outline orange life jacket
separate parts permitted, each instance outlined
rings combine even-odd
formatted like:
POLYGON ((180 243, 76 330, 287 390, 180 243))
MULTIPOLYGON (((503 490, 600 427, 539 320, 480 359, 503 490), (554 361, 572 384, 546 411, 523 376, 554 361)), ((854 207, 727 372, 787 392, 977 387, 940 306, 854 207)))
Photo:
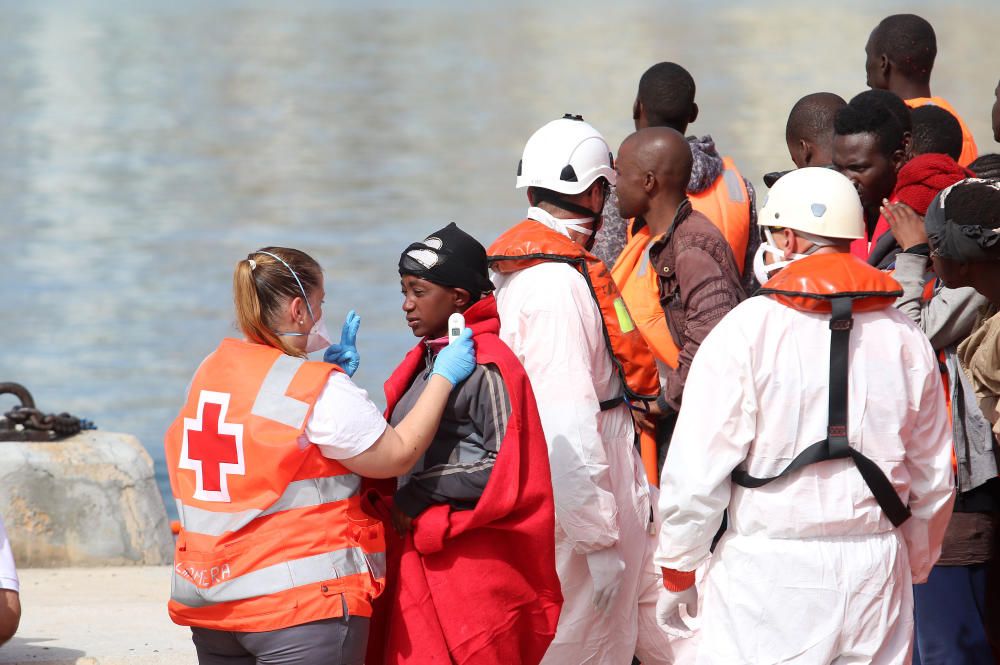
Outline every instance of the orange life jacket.
POLYGON ((794 262, 765 283, 759 293, 796 310, 811 312, 830 312, 830 371, 827 437, 805 448, 776 476, 761 478, 753 477, 743 468, 734 470, 731 477, 736 484, 749 488, 757 488, 796 472, 808 465, 833 459, 851 458, 880 506, 894 526, 899 526, 910 517, 910 511, 900 498, 891 482, 877 464, 850 446, 848 426, 849 391, 848 386, 850 337, 854 313, 883 310, 891 306, 902 292, 899 284, 887 274, 871 266, 850 254, 838 253, 812 255, 794 262))
POLYGON ((656 438, 654 434, 643 429, 639 430, 639 446, 641 462, 648 481, 653 486, 659 486, 658 466, 656 438))
POLYGON ((720 230, 730 245, 740 274, 743 274, 750 229, 750 219, 749 196, 744 179, 729 156, 723 158, 723 171, 711 187, 698 194, 687 193, 693 208, 710 219, 720 230))
MULTIPOLYGON (((492 244, 488 251, 491 268, 499 273, 512 273, 546 262, 566 263, 577 269, 587 282, 591 293, 601 312, 604 326, 604 337, 615 367, 623 383, 626 398, 637 400, 653 400, 659 394, 659 379, 653 356, 636 326, 628 309, 605 264, 567 237, 534 220, 526 219, 503 234, 492 244)), ((615 404, 602 405, 602 408, 612 408, 615 404)))
POLYGON ((977 158, 978 154, 977 147, 972 133, 961 117, 951 105, 947 101, 940 97, 935 96, 933 97, 925 97, 913 98, 904 100, 907 105, 911 108, 917 108, 921 106, 930 105, 938 106, 947 111, 956 118, 961 128, 963 136, 963 144, 962 151, 957 161, 962 166, 966 167, 977 158))
POLYGON ((637 327, 656 358, 671 368, 678 367, 679 348, 669 329, 659 297, 658 276, 650 261, 648 251, 652 241, 647 225, 631 233, 632 225, 631 221, 628 242, 615 262, 611 274, 637 327))
POLYGON ((800 311, 821 312, 830 312, 833 297, 849 297, 852 301, 852 312, 876 311, 890 307, 902 293, 901 286, 890 275, 871 266, 850 254, 840 253, 812 255, 795 261, 777 273, 761 287, 760 294, 769 296, 787 306, 800 311))
POLYGON ((229 631, 266 631, 344 615, 371 616, 371 602, 384 587, 385 547, 382 523, 361 510, 361 479, 302 438, 307 418, 335 366, 288 356, 273 347, 227 338, 202 364, 193 379, 185 405, 165 436, 166 461, 181 523, 176 545, 169 614, 175 623, 229 631))

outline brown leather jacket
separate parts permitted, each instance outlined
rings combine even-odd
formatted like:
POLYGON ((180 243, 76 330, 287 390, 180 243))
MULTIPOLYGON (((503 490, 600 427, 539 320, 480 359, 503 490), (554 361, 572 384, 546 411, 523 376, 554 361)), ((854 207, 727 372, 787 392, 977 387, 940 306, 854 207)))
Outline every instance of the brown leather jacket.
POLYGON ((693 358, 703 340, 720 319, 746 297, 741 284, 741 278, 730 245, 715 225, 704 215, 692 209, 690 202, 686 198, 679 207, 670 228, 650 247, 649 257, 658 274, 660 304, 663 308, 671 335, 680 352, 678 367, 667 372, 662 400, 673 409, 679 410, 685 381, 693 358))

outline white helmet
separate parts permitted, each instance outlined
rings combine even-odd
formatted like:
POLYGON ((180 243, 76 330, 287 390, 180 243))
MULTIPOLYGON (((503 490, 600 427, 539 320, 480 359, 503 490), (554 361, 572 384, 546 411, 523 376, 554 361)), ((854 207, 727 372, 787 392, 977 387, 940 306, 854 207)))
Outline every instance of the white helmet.
POLYGON ((526 144, 517 171, 516 188, 537 187, 568 195, 575 195, 585 191, 597 178, 604 177, 611 184, 615 184, 615 173, 610 149, 603 136, 579 115, 566 114, 563 118, 550 122, 535 132, 526 144))
POLYGON ((807 167, 789 172, 776 181, 770 190, 759 216, 758 225, 762 227, 782 227, 825 238, 840 239, 856 239, 866 237, 863 211, 857 191, 849 179, 835 170, 819 167, 807 167))

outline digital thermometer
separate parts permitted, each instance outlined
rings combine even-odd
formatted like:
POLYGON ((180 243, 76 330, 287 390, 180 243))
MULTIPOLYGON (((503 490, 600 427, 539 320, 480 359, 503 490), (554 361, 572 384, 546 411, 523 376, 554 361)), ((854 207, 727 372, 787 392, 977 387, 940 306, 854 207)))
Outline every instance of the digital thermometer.
POLYGON ((465 321, 464 316, 460 313, 453 313, 448 320, 448 340, 449 344, 453 343, 461 334, 465 326, 465 321))

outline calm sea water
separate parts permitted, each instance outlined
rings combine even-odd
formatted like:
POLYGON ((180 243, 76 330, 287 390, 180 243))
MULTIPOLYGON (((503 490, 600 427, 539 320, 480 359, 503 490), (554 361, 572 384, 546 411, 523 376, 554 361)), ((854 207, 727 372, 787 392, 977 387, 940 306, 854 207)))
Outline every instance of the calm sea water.
POLYGON ((364 359, 356 380, 381 403, 381 383, 413 341, 400 313, 396 259, 404 246, 453 220, 487 243, 523 214, 524 196, 513 189, 515 168, 525 140, 535 128, 565 112, 582 113, 616 146, 632 129, 630 112, 639 75, 653 62, 672 59, 686 65, 697 80, 701 116, 689 131, 710 134, 756 184, 765 171, 791 167, 782 138, 788 110, 801 95, 824 89, 849 97, 864 88, 864 42, 879 18, 898 11, 917 11, 932 21, 939 35, 939 56, 931 87, 954 103, 976 135, 982 153, 995 150, 988 121, 1000 59, 1000 3, 990 0, 942 3, 796 2, 553 2, 164 2, 0 2, 0 379, 25 383, 44 410, 64 410, 93 419, 102 429, 135 433, 151 452, 165 496, 169 496, 161 440, 197 364, 224 336, 235 335, 230 294, 232 265, 249 251, 268 244, 301 247, 326 268, 326 315, 334 332, 343 313, 355 307, 364 318, 359 342, 364 359))

